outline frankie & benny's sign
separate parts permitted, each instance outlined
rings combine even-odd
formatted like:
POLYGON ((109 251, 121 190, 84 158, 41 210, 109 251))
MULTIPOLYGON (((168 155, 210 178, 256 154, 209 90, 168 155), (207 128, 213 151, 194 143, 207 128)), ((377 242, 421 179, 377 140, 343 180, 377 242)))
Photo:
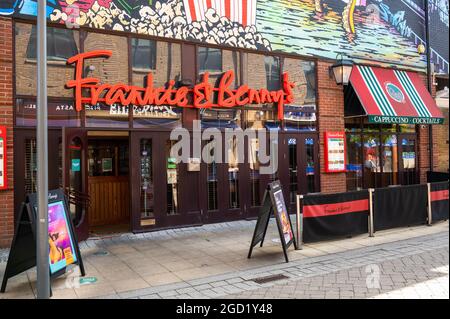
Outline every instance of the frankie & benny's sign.
POLYGON ((226 71, 223 75, 217 88, 213 87, 209 82, 209 73, 205 71, 202 81, 191 88, 184 86, 175 89, 175 80, 169 80, 167 87, 153 88, 153 75, 150 71, 147 77, 146 87, 132 86, 123 83, 113 84, 102 84, 98 78, 83 76, 84 64, 85 60, 93 58, 110 58, 113 52, 105 50, 97 50, 79 54, 68 59, 67 64, 75 64, 75 79, 66 82, 66 88, 73 88, 75 92, 75 106, 77 111, 81 111, 84 104, 93 105, 102 102, 108 105, 120 104, 141 106, 150 105, 166 105, 191 108, 228 108, 250 104, 276 103, 278 108, 278 119, 282 120, 284 115, 284 105, 293 103, 293 90, 295 83, 289 81, 288 73, 283 73, 282 89, 275 91, 270 91, 266 89, 253 89, 245 85, 232 89, 235 77, 233 70, 226 71), (212 102, 217 91, 217 103, 212 102))

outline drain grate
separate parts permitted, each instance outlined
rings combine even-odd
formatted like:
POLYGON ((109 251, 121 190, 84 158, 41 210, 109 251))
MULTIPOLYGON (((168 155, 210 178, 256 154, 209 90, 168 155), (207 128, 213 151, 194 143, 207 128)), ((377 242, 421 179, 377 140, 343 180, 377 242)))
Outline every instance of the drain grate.
POLYGON ((259 284, 263 284, 275 281, 283 280, 284 279, 288 279, 289 277, 285 275, 281 274, 276 274, 278 275, 273 275, 264 277, 256 278, 251 281, 253 281, 259 284))

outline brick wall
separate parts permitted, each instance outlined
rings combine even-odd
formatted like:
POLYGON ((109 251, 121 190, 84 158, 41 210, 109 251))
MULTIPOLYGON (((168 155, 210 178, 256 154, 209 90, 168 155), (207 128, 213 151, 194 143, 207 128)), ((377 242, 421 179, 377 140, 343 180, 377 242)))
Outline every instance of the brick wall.
POLYGON ((435 125, 433 128, 433 139, 435 139, 437 144, 437 158, 435 159, 435 163, 437 171, 442 172, 448 172, 449 168, 449 108, 441 108, 441 111, 444 117, 444 125, 435 125))
POLYGON ((318 101, 319 115, 318 122, 320 134, 320 159, 321 181, 321 192, 325 193, 346 192, 346 177, 345 173, 325 173, 324 152, 324 132, 329 131, 344 131, 345 127, 344 118, 344 98, 343 87, 336 85, 334 78, 330 77, 329 72, 330 63, 319 61, 317 66, 318 70, 318 101))
MULTIPOLYGON (((37 68, 36 59, 28 58, 27 53, 33 26, 31 24, 21 23, 15 23, 15 33, 16 37, 15 42, 15 58, 16 56, 15 67, 16 95, 36 96, 37 88, 36 84, 37 72, 37 68)), ((47 93, 49 97, 73 97, 73 90, 68 90, 64 88, 65 83, 73 78, 74 74, 74 68, 71 66, 67 66, 65 61, 61 61, 49 60, 47 67, 47 93)), ((79 32, 75 31, 69 31, 73 33, 73 39, 75 42, 79 52, 79 32)))
MULTIPOLYGON (((418 142, 419 146, 418 157, 420 173, 420 183, 426 183, 426 174, 430 169, 429 154, 430 150, 429 137, 429 126, 425 125, 423 126, 419 125, 418 132, 418 142)), ((433 170, 437 171, 437 161, 439 154, 438 137, 437 132, 435 124, 433 127, 433 147, 432 145, 433 153, 433 170)), ((420 76, 425 86, 427 86, 427 78, 426 74, 421 73, 420 76)), ((434 98, 436 94, 436 90, 435 86, 432 86, 432 95, 434 98)))
POLYGON ((7 127, 7 156, 8 160, 7 167, 7 176, 8 190, 0 191, 0 247, 8 247, 12 238, 14 230, 14 222, 13 218, 14 214, 13 165, 14 161, 13 148, 13 55, 12 20, 9 18, 0 17, 0 125, 7 127))

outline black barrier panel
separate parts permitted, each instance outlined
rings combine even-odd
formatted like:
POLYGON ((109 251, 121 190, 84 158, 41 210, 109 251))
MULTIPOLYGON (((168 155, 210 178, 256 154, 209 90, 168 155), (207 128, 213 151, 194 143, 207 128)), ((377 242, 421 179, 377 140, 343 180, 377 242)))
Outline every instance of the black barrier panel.
POLYGON ((432 172, 428 171, 427 174, 427 183, 433 183, 440 182, 444 182, 449 180, 449 173, 443 172, 432 172))
POLYGON ((448 220, 449 218, 449 183, 448 181, 445 182, 435 183, 431 183, 430 186, 431 210, 432 212, 432 221, 435 222, 435 221, 448 220))
POLYGON ((305 195, 301 202, 303 215, 303 242, 311 242, 368 233, 369 195, 368 190, 363 191, 323 195, 305 195))
POLYGON ((399 227, 404 227, 422 224, 426 223, 427 217, 428 190, 426 184, 422 185, 418 185, 400 186, 375 189, 373 201, 374 207, 374 227, 375 231, 399 227))

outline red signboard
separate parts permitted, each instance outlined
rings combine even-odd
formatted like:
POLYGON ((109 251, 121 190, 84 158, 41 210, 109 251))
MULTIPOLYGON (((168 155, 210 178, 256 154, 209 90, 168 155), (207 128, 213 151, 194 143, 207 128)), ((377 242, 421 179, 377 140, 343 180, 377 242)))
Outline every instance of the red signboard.
POLYGON ((7 158, 6 160, 7 152, 7 131, 5 126, 0 126, 0 190, 3 190, 7 188, 7 158))
POLYGON ((346 171, 346 159, 345 161, 346 153, 346 147, 345 132, 325 132, 324 136, 325 138, 324 146, 325 162, 325 172, 330 173, 337 173, 346 171))
POLYGON ((283 80, 282 89, 275 91, 270 91, 264 88, 258 89, 249 88, 247 84, 233 89, 235 73, 231 70, 224 73, 217 88, 213 87, 209 82, 209 73, 205 71, 202 81, 191 88, 185 87, 175 88, 176 81, 169 80, 167 87, 153 88, 153 75, 150 71, 147 77, 146 87, 131 86, 123 83, 111 84, 102 84, 98 78, 92 77, 84 78, 84 61, 93 58, 108 58, 112 55, 111 51, 99 50, 79 54, 67 60, 67 64, 75 64, 75 79, 67 82, 65 87, 74 89, 76 111, 81 111, 83 105, 95 105, 100 102, 110 105, 115 104, 144 106, 145 105, 164 105, 194 108, 228 108, 250 104, 276 103, 278 107, 278 119, 282 120, 284 115, 284 105, 293 103, 293 89, 296 85, 290 81, 287 73, 283 73, 283 80), (217 95, 217 103, 212 102, 217 95))

